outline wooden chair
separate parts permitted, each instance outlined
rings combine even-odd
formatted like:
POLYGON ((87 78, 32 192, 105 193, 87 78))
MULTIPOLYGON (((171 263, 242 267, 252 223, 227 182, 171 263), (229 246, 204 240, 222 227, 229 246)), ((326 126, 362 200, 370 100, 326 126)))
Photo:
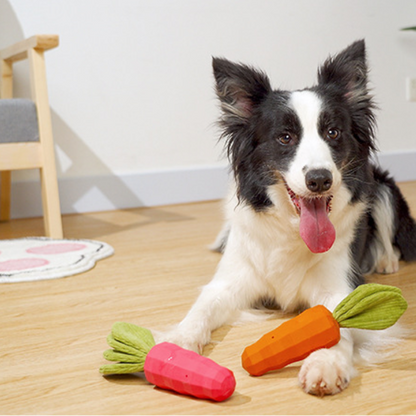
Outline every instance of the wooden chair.
POLYGON ((0 178, 1 182, 0 203, 0 220, 5 221, 10 219, 11 170, 39 168, 40 172, 45 233, 48 237, 59 238, 63 236, 55 158, 50 110, 47 89, 44 55, 44 51, 57 47, 59 43, 59 37, 55 35, 37 35, 17 43, 0 51, 0 110, 8 108, 15 117, 17 113, 10 105, 19 106, 19 101, 13 98, 13 63, 25 59, 29 59, 31 94, 32 101, 19 100, 29 108, 28 112, 22 107, 22 112, 30 118, 30 110, 31 104, 35 109, 35 127, 38 131, 37 141, 30 141, 34 138, 16 137, 10 142, 4 133, 0 140, 0 178))

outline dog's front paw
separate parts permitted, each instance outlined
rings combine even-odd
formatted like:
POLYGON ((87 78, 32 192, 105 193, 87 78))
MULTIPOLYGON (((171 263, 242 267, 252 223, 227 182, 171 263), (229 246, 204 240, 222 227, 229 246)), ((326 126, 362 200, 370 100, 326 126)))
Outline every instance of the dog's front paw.
POLYGON ((400 253, 398 249, 394 248, 390 253, 386 253, 377 261, 376 268, 376 272, 382 274, 390 274, 395 273, 399 271, 399 265, 400 253))
POLYGON ((341 392, 349 385, 351 378, 355 375, 355 371, 351 363, 345 357, 342 353, 331 349, 322 349, 313 353, 304 361, 299 374, 299 382, 304 391, 307 393, 319 396, 330 395, 336 394, 341 392))
POLYGON ((154 337, 157 344, 163 342, 169 342, 177 345, 183 348, 197 352, 199 354, 201 354, 204 346, 200 343, 190 334, 185 334, 177 329, 176 330, 172 330, 168 332, 155 332, 154 337))

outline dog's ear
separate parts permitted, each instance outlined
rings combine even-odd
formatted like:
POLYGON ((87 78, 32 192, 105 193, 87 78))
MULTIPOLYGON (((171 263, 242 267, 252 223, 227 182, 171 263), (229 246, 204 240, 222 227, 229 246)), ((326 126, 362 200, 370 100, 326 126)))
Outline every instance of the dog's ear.
POLYGON ((341 95, 349 105, 352 118, 352 134, 359 143, 365 143, 368 150, 375 150, 374 138, 375 124, 375 116, 373 110, 377 108, 368 89, 367 82, 368 69, 367 69, 365 45, 364 39, 355 42, 337 55, 328 59, 318 71, 318 75, 319 87, 333 94, 341 95))
POLYGON ((350 101, 359 101, 368 94, 367 85, 367 71, 365 41, 360 39, 349 46, 338 54, 326 60, 322 66, 318 71, 318 82, 320 86, 332 85, 341 90, 345 97, 350 101))
POLYGON ((251 116, 255 107, 260 103, 271 90, 269 79, 265 74, 248 66, 234 63, 222 58, 213 58, 213 70, 216 83, 216 90, 224 115, 223 122, 228 125, 245 123, 251 116))

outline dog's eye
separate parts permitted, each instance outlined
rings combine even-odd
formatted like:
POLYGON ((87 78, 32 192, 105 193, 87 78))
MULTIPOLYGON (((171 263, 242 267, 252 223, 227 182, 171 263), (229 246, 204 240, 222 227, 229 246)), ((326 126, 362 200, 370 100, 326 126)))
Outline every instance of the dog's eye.
POLYGON ((285 145, 289 145, 293 143, 293 136, 291 134, 287 133, 278 137, 278 140, 280 144, 285 145))
POLYGON ((340 136, 340 131, 337 129, 329 129, 327 133, 327 138, 331 140, 337 140, 340 136))

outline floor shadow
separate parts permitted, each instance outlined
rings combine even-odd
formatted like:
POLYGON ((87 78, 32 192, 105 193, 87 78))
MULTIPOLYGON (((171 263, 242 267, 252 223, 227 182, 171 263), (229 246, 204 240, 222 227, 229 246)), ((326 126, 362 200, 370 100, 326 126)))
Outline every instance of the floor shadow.
POLYGON ((123 212, 134 218, 125 225, 119 225, 119 219, 116 223, 109 220, 104 220, 100 214, 89 214, 81 215, 77 214, 75 219, 72 215, 63 216, 63 225, 65 238, 79 238, 98 239, 102 238, 104 234, 109 235, 135 229, 162 222, 191 221, 196 218, 171 212, 167 209, 159 208, 139 208, 135 209, 118 210, 118 220, 123 212), (82 235, 82 224, 85 220, 87 231, 85 235, 82 235), (75 230, 71 229, 75 221, 77 225, 75 230))
POLYGON ((209 357, 214 350, 216 346, 217 345, 224 340, 227 335, 232 328, 232 326, 230 325, 225 325, 221 327, 212 332, 211 339, 210 343, 205 346, 203 350, 203 355, 209 357))
POLYGON ((416 361, 412 358, 400 358, 396 359, 390 359, 386 362, 381 363, 377 365, 377 368, 381 368, 396 371, 405 371, 416 372, 416 361))
POLYGON ((144 373, 132 373, 130 374, 125 374, 107 375, 103 377, 105 380, 111 383, 121 385, 133 385, 131 384, 137 385, 135 384, 146 385, 151 386, 151 385, 146 379, 144 375, 144 373))

